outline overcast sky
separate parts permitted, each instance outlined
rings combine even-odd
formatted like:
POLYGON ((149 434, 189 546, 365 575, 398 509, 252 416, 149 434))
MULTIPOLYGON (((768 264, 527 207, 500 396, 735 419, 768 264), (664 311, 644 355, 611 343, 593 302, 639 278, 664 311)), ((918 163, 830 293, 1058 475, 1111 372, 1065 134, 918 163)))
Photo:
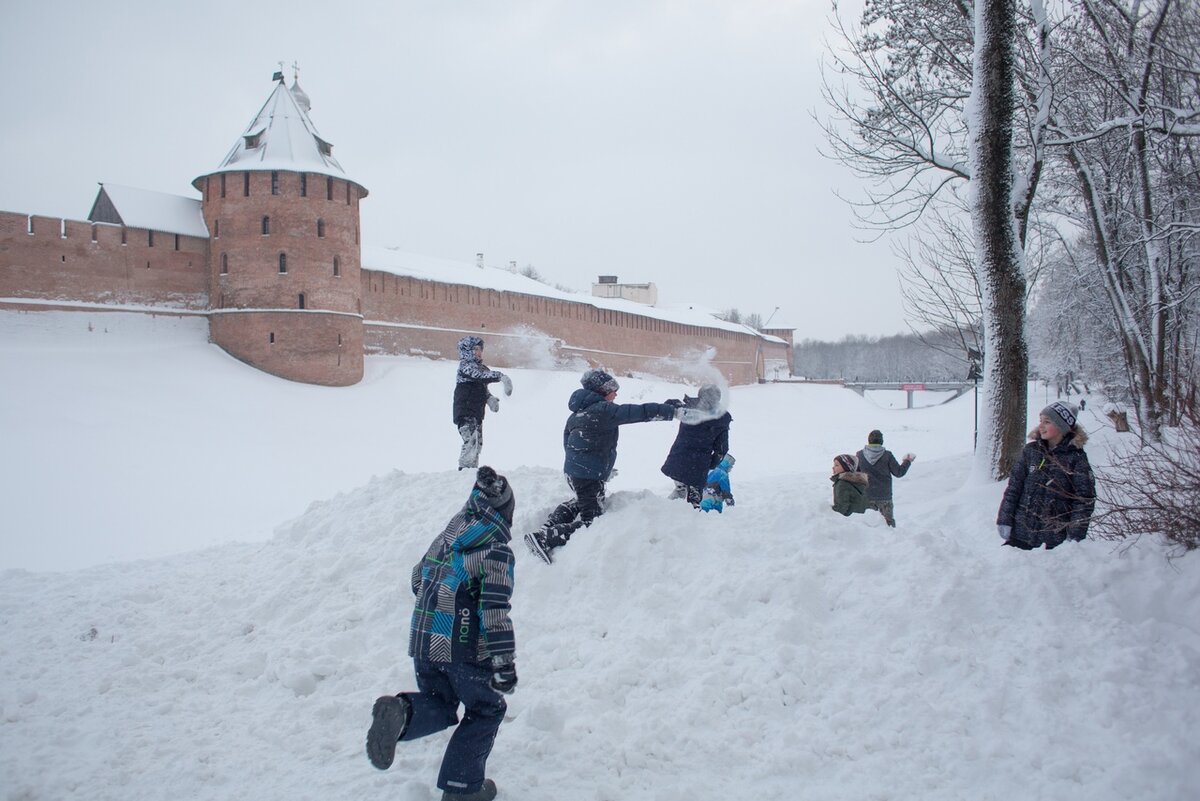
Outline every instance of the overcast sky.
POLYGON ((150 0, 8 3, 0 33, 0 209, 85 219, 100 181, 192 196, 191 179, 215 169, 270 93, 277 62, 298 63, 300 83, 312 100, 311 118, 349 176, 371 191, 362 204, 363 242, 470 262, 481 251, 490 265, 532 265, 549 281, 586 292, 599 273, 658 285, 660 303, 739 309, 797 329, 797 338, 837 339, 847 334, 887 335, 905 330, 896 273, 897 260, 885 243, 867 244, 835 190, 855 195, 858 184, 845 168, 818 155, 823 138, 811 114, 826 117, 819 93, 821 51, 828 28, 829 0, 534 0, 245 3, 220 0, 184 4, 150 0))

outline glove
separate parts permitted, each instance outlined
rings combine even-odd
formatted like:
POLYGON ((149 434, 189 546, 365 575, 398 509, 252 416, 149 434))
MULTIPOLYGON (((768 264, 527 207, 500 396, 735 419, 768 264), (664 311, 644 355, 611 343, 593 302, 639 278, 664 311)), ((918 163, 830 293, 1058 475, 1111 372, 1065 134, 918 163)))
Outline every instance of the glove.
POLYGON ((499 401, 497 397, 489 394, 487 397, 486 402, 487 407, 493 412, 498 412, 499 406, 499 401))
POLYGON ((997 524, 998 535, 1005 541, 1009 541, 1012 531, 1012 525, 1005 525, 997 524))
POLYGON ((512 392, 512 383, 510 378, 501 372, 500 380, 505 396, 511 396, 512 392))
POLYGON ((904 460, 905 461, 910 463, 915 461, 915 454, 909 453, 905 455, 904 460))
POLYGON ((518 682, 517 674, 514 661, 498 663, 494 662, 492 666, 492 676, 489 682, 491 688, 505 695, 512 694, 518 682))
POLYGON ((669 399, 663 402, 663 403, 676 409, 683 407, 683 401, 676 399, 669 399))
POLYGON ((731 507, 735 506, 735 500, 732 495, 727 495, 724 499, 725 504, 731 507))

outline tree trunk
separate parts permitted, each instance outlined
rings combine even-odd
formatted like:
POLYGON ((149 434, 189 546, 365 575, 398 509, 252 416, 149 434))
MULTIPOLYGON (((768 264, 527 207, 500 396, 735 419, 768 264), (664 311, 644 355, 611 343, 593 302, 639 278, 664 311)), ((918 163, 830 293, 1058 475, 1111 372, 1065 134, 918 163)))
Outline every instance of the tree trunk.
POLYGON ((1014 206, 1014 174, 1013 141, 1016 101, 1014 89, 1016 0, 977 0, 975 7, 975 42, 972 95, 969 104, 972 218, 976 244, 976 264, 983 308, 984 338, 984 380, 976 470, 997 481, 1006 478, 1022 447, 1026 436, 1028 356, 1024 331, 1025 309, 1025 270, 1014 206))

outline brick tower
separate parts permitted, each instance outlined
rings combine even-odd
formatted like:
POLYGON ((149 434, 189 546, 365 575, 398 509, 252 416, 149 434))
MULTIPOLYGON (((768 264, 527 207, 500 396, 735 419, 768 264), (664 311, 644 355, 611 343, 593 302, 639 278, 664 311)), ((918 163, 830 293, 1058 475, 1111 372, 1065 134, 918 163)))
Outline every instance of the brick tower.
POLYGON ((296 81, 289 89, 281 73, 276 74, 273 92, 220 165, 192 183, 202 194, 203 215, 210 235, 209 266, 212 341, 237 358, 274 375, 302 382, 339 386, 356 384, 363 376, 363 327, 361 309, 359 203, 368 190, 348 177, 332 154, 332 145, 320 137, 309 118, 310 101, 296 81))

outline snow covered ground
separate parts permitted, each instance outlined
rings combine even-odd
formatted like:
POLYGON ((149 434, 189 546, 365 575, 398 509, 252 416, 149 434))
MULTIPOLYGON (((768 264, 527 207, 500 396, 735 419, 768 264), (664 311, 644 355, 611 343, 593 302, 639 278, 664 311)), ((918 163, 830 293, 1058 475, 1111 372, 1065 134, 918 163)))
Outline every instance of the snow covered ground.
MULTIPOLYGON (((670 482, 658 472, 676 425, 655 422, 623 428, 611 510, 544 567, 519 547, 514 611, 520 679, 489 767, 504 799, 612 801, 698 799, 1195 799, 1200 785, 1200 562, 1188 557, 1169 565, 1149 541, 1124 553, 1096 540, 1030 554, 1000 547, 992 523, 1002 487, 969 484, 973 399, 906 411, 832 386, 764 385, 732 389, 735 508, 705 516, 666 498, 670 482), (829 510, 831 456, 859 448, 871 428, 884 430, 886 446, 919 457, 907 478, 896 480, 897 530, 873 514, 844 519, 829 510)), ((445 735, 401 746, 391 771, 376 772, 362 753, 372 700, 413 685, 406 649, 410 567, 466 496, 471 478, 453 469, 459 441, 448 415, 454 363, 370 356, 362 384, 335 390, 285 382, 254 371, 205 342, 202 323, 163 317, 2 313, 0 321, 0 686, 0 799, 21 799, 431 799, 445 735)), ((576 373, 513 368, 515 392, 485 424, 484 460, 510 476, 517 495, 516 530, 530 530, 567 491, 561 479, 561 425, 576 373)), ((619 401, 661 400, 694 389, 651 380, 623 379, 619 401)), ((1092 461, 1104 464, 1113 435, 1088 411, 1092 461)))

